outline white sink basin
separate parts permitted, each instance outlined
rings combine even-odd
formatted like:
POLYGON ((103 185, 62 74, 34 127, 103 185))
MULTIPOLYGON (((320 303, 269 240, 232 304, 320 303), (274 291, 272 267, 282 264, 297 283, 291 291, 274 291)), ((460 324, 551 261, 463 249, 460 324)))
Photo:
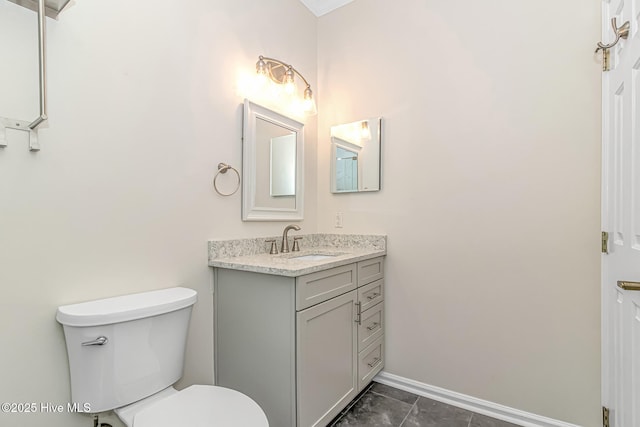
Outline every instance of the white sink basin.
POLYGON ((323 254, 306 254, 308 255, 303 255, 295 257, 294 257, 289 258, 293 260, 306 261, 318 261, 328 259, 337 256, 337 254, 335 255, 323 254))

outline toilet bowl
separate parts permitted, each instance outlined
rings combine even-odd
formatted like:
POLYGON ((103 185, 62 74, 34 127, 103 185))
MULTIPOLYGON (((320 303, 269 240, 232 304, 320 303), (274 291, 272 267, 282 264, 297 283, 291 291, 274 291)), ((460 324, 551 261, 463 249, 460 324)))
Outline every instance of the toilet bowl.
POLYGON ((202 385, 193 385, 181 391, 177 391, 171 387, 162 391, 151 397, 144 400, 122 408, 118 408, 114 411, 127 427, 173 427, 178 426, 201 427, 226 426, 268 426, 266 416, 257 403, 245 395, 237 391, 222 387, 202 385))
POLYGON ((180 391, 173 388, 173 384, 182 378, 186 340, 192 306, 196 302, 197 294, 194 290, 185 288, 172 288, 93 301, 58 307, 56 318, 63 326, 66 340, 71 380, 71 401, 89 404, 91 414, 113 410, 127 427, 173 427, 177 426, 200 427, 226 426, 249 427, 269 427, 266 416, 258 404, 249 397, 235 390, 217 386, 193 385, 180 391))

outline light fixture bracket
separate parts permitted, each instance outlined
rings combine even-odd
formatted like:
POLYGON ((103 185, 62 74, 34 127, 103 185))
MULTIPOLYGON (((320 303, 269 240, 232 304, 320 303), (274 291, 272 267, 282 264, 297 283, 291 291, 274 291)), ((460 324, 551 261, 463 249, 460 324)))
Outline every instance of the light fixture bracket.
POLYGON ((256 65, 256 73, 263 78, 268 77, 270 80, 279 85, 283 85, 286 93, 290 95, 294 93, 296 85, 294 76, 297 75, 303 81, 306 86, 303 92, 302 110, 306 113, 312 115, 316 114, 317 110, 310 85, 303 75, 291 65, 277 59, 265 57, 260 55, 256 65))
POLYGON ((284 65, 270 61, 266 61, 266 66, 267 76, 274 82, 280 84, 285 84, 285 78, 287 67, 284 65))
POLYGON ((286 82, 287 71, 291 70, 293 73, 301 78, 305 84, 307 88, 310 88, 310 85, 304 77, 294 67, 279 60, 272 58, 265 57, 261 55, 258 62, 263 61, 264 65, 265 73, 273 82, 280 84, 285 84, 286 82))

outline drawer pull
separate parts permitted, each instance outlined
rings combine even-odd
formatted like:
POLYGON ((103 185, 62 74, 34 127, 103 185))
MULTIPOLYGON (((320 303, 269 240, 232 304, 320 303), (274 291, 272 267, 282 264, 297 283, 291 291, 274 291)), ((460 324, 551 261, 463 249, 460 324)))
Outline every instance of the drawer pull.
POLYGON ((367 326, 367 330, 371 331, 379 327, 380 324, 377 322, 375 322, 369 326, 367 326))
POLYGON ((377 357, 372 360, 372 361, 367 364, 367 366, 372 367, 373 367, 378 364, 381 360, 381 358, 377 357))
POLYGON ((374 299, 379 296, 381 295, 378 293, 373 293, 372 295, 368 295, 367 298, 369 301, 374 299))

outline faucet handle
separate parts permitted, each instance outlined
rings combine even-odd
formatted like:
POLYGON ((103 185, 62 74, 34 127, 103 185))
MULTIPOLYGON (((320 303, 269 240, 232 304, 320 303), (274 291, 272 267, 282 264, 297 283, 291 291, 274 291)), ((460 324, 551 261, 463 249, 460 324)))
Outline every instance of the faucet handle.
POLYGON ((276 241, 275 239, 270 239, 272 240, 265 240, 265 243, 271 243, 270 254, 278 254, 278 251, 276 241))
POLYGON ((294 237, 293 248, 292 247, 292 252, 296 252, 301 250, 300 249, 298 241, 302 239, 302 236, 296 236, 298 237, 294 237))

